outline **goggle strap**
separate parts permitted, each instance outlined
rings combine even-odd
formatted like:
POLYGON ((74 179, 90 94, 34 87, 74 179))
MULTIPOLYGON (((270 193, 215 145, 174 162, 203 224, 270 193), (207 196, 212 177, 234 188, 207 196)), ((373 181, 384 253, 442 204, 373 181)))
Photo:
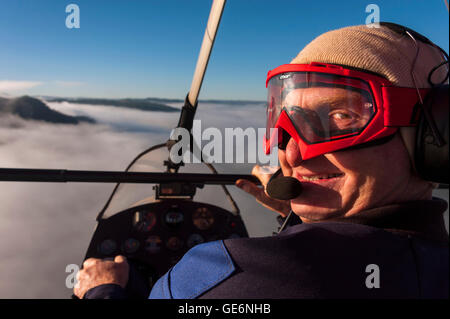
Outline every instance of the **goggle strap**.
MULTIPOLYGON (((384 126, 389 127, 401 127, 416 126, 420 115, 417 109, 418 99, 415 88, 391 87, 382 87, 382 92, 384 104, 383 106, 384 114, 384 126)), ((418 89, 423 96, 430 90, 428 89, 418 89)))

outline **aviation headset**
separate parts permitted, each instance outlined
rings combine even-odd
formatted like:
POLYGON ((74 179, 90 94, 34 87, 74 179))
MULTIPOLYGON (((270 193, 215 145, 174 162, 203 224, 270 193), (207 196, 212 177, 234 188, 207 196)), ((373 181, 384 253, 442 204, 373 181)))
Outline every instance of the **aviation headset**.
POLYGON ((419 102, 416 107, 422 109, 416 130, 414 154, 413 160, 415 169, 421 178, 428 181, 449 184, 449 86, 448 82, 449 74, 448 64, 449 62, 447 53, 441 48, 419 33, 404 26, 387 22, 381 22, 380 24, 401 35, 412 36, 413 41, 418 40, 426 44, 434 47, 440 50, 445 58, 444 61, 435 66, 429 73, 428 77, 428 81, 432 88, 424 97, 423 102, 419 102), (444 79, 439 83, 432 82, 432 76, 434 72, 447 64, 447 73, 444 79))

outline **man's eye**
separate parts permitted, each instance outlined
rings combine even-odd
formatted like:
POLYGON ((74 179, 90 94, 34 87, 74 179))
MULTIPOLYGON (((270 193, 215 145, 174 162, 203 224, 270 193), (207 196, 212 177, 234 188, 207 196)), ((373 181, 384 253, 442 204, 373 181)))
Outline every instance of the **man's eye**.
POLYGON ((350 114, 341 112, 336 112, 331 114, 330 113, 330 117, 334 119, 341 120, 351 119, 353 117, 350 114))

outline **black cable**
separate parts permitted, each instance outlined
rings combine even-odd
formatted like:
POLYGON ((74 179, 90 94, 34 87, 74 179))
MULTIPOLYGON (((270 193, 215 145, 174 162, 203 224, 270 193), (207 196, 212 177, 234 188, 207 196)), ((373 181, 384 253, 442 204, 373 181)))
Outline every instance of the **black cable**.
MULTIPOLYGON (((162 147, 167 146, 167 142, 165 143, 156 145, 151 147, 137 155, 130 163, 125 170, 127 173, 129 169, 142 157, 152 151, 158 149, 162 147)), ((111 194, 108 199, 105 205, 98 215, 96 219, 98 221, 101 219, 104 213, 107 209, 113 197, 118 189, 121 183, 117 183, 111 194)))
POLYGON ((444 49, 443 49, 439 46, 431 42, 431 45, 436 48, 444 55, 445 59, 445 60, 436 66, 432 68, 428 75, 428 79, 427 80, 430 85, 430 86, 434 87, 434 86, 443 84, 448 79, 450 74, 449 73, 450 71, 448 67, 447 68, 447 74, 441 82, 437 84, 432 82, 431 78, 434 72, 441 67, 441 66, 449 63, 449 56, 444 49))
POLYGON ((447 73, 443 80, 442 81, 438 83, 434 83, 431 78, 435 71, 441 67, 442 66, 449 63, 449 61, 444 61, 442 62, 436 66, 429 72, 428 79, 427 79, 429 84, 433 87, 435 86, 444 84, 449 78, 450 73, 449 75, 450 70, 448 69, 447 68, 447 73))
MULTIPOLYGON (((229 192, 225 185, 221 185, 229 201, 230 201, 236 215, 240 215, 240 210, 235 201, 229 192)), ((208 163, 203 163, 208 167, 209 167, 214 174, 218 174, 217 170, 216 170, 212 164, 208 163)))

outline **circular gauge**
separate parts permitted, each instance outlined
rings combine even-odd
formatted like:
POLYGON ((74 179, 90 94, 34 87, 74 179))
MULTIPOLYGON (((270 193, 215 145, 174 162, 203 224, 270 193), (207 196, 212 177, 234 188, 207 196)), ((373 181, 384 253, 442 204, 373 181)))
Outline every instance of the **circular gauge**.
POLYGON ((172 209, 167 212, 165 216, 165 220, 166 224, 172 227, 175 227, 180 225, 184 220, 183 212, 182 214, 179 210, 174 210, 172 209))
POLYGON ((126 240, 123 245, 123 251, 128 254, 130 254, 134 253, 138 250, 140 245, 139 241, 133 238, 130 238, 126 240))
POLYGON ((151 236, 147 238, 145 242, 145 250, 152 254, 158 253, 161 249, 161 245, 162 241, 160 237, 158 236, 151 236))
POLYGON ((213 224, 215 219, 213 214, 209 209, 205 207, 202 207, 197 209, 194 213, 192 217, 193 221, 193 223, 198 229, 202 230, 206 230, 210 228, 213 224))
POLYGON ((182 248, 183 246, 183 241, 177 237, 170 237, 167 242, 166 244, 167 248, 173 251, 176 251, 182 248))
POLYGON ((139 231, 146 232, 148 232, 153 228, 154 224, 152 224, 145 220, 140 223, 138 227, 139 231))
POLYGON ((152 217, 146 218, 145 220, 141 221, 138 225, 138 230, 140 231, 147 232, 151 231, 156 224, 157 218, 156 220, 156 215, 152 214, 154 213, 149 213, 148 216, 154 216, 152 217), (151 214, 153 215, 150 215, 151 214))
POLYGON ((205 241, 203 237, 200 235, 195 233, 190 235, 187 241, 187 246, 190 248, 194 247, 196 245, 204 242, 205 241))
POLYGON ((151 224, 155 224, 156 222, 156 214, 152 212, 146 212, 144 215, 145 220, 146 220, 151 224))
POLYGON ((105 255, 109 255, 113 254, 116 250, 117 247, 116 242, 110 239, 106 239, 98 246, 98 250, 101 254, 105 255))

